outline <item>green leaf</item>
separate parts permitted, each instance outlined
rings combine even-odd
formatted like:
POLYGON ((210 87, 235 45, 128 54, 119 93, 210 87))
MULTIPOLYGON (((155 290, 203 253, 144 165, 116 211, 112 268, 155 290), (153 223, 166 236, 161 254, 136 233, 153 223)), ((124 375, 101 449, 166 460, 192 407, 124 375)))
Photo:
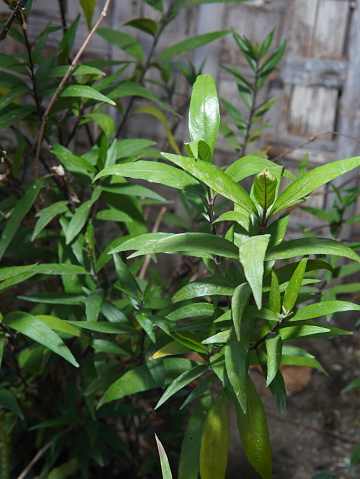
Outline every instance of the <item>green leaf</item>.
POLYGON ((346 386, 346 387, 340 392, 345 393, 353 389, 360 387, 360 377, 359 377, 346 386))
MULTIPOLYGON (((106 76, 106 73, 99 69, 89 65, 78 65, 71 71, 71 76, 78 75, 87 75, 106 76)), ((69 69, 69 65, 63 65, 59 66, 55 66, 50 69, 46 71, 46 77, 51 78, 64 77, 67 73, 69 69)))
POLYGON ((46 477, 46 479, 65 479, 69 477, 75 473, 80 467, 78 458, 74 458, 69 461, 56 468, 52 469, 46 477))
POLYGON ((358 262, 360 262, 360 257, 349 247, 340 242, 331 239, 323 238, 314 238, 311 237, 307 238, 302 238, 284 242, 270 249, 265 258, 266 261, 292 258, 298 256, 302 256, 314 254, 340 256, 348 258, 358 262))
POLYGON ((260 398, 250 377, 248 375, 247 380, 247 411, 245 415, 237 403, 236 407, 237 419, 241 441, 244 447, 247 458, 250 463, 263 479, 272 479, 272 458, 271 447, 266 417, 262 403, 260 398))
POLYGON ((5 348, 6 336, 3 334, 1 334, 0 337, 0 370, 1 368, 3 358, 4 348, 5 348))
POLYGON ((282 307, 284 314, 288 314, 293 308, 295 304, 298 297, 306 269, 307 263, 307 258, 303 258, 299 263, 294 272, 289 282, 286 290, 284 296, 282 307))
POLYGON ((202 434, 200 454, 200 475, 202 479, 225 479, 228 459, 230 434, 230 423, 227 398, 224 393, 220 393, 217 397, 210 409, 207 415, 202 434))
POLYGON ((156 35, 158 31, 158 27, 157 23, 153 20, 148 18, 137 18, 125 23, 125 25, 133 27, 151 35, 154 36, 156 35))
POLYGON ((10 390, 1 388, 0 391, 0 406, 7 409, 12 412, 22 420, 25 421, 24 416, 15 396, 10 390))
POLYGON ((205 377, 193 390, 188 396, 184 402, 181 406, 180 409, 184 408, 193 401, 199 398, 200 397, 204 399, 204 395, 208 393, 211 388, 217 383, 219 379, 218 378, 215 374, 209 374, 211 375, 205 377))
POLYGON ((185 54, 190 52, 222 37, 229 33, 227 29, 226 31, 221 31, 209 33, 192 37, 188 39, 182 41, 166 49, 155 57, 154 62, 164 62, 172 60, 174 57, 185 54))
POLYGON ((2 258, 7 248, 11 242, 14 236, 17 232, 20 225, 22 221, 29 211, 33 205, 38 195, 43 183, 45 178, 42 178, 36 182, 29 185, 26 190, 22 197, 17 201, 16 205, 13 210, 9 219, 7 219, 5 226, 0 239, 0 259, 2 258))
POLYGON ((52 153, 57 157, 67 170, 71 172, 79 173, 83 173, 87 171, 94 173, 98 170, 89 162, 83 158, 70 152, 67 148, 55 142, 53 144, 52 153))
POLYGON ((101 102, 107 103, 114 106, 117 104, 114 101, 107 97, 88 85, 67 85, 61 93, 60 96, 61 97, 89 98, 101 102))
POLYGON ((270 239, 270 235, 260 235, 248 238, 243 241, 240 247, 239 252, 240 261, 243 267, 246 278, 251 288, 258 309, 261 309, 262 305, 262 289, 264 269, 264 260, 268 244, 270 239))
POLYGON ((18 296, 18 298, 26 301, 43 303, 50 304, 60 304, 77 305, 80 303, 85 301, 85 296, 68 293, 62 293, 45 292, 41 293, 37 293, 26 295, 22 295, 18 296))
POLYGON ((208 370, 208 365, 204 364, 206 365, 201 365, 184 372, 173 381, 166 390, 161 397, 157 403, 154 409, 156 410, 178 391, 182 389, 190 383, 196 379, 208 370))
POLYGON ((138 284, 136 280, 129 269, 126 265, 122 260, 119 255, 113 253, 113 257, 115 268, 116 273, 123 290, 126 293, 130 293, 130 298, 128 299, 134 298, 133 306, 139 306, 140 302, 140 289, 138 284))
POLYGON ((251 289, 248 283, 243 283, 236 287, 233 294, 231 306, 232 306, 232 316, 235 332, 239 342, 241 338, 241 326, 243 314, 244 310, 246 306, 251 293, 251 289))
MULTIPOLYGON (((112 254, 117 253, 122 251, 137 250, 141 249, 159 241, 161 239, 174 236, 169 233, 146 233, 135 237, 131 237, 127 241, 122 241, 122 237, 121 239, 115 241, 120 243, 114 247, 107 254, 112 254)), ((112 242, 110 246, 113 246, 115 242, 112 242)))
POLYGON ((329 163, 318 167, 308 172, 285 188, 285 190, 280 194, 275 203, 271 212, 271 216, 286 208, 299 202, 320 186, 346 173, 359 166, 360 166, 360 157, 355 157, 329 163))
POLYGON ((54 203, 48 207, 41 210, 35 215, 39 218, 33 231, 31 241, 33 241, 40 232, 59 214, 64 213, 68 211, 68 206, 67 208, 68 202, 66 201, 61 201, 54 203))
POLYGON ((112 322, 86 321, 68 321, 68 323, 72 325, 81 329, 85 329, 91 331, 107 334, 139 334, 139 331, 138 331, 128 324, 123 322, 112 322))
POLYGON ((80 367, 71 352, 59 336, 48 326, 38 318, 28 313, 19 311, 17 312, 12 312, 5 316, 4 321, 7 326, 21 333, 46 347, 62 357, 76 367, 80 367))
POLYGON ((253 192, 254 196, 258 203, 265 212, 267 211, 274 201, 276 194, 278 181, 269 171, 267 167, 261 173, 256 174, 254 181, 253 192))
POLYGON ((350 460, 349 471, 357 464, 360 462, 360 442, 354 449, 350 460))
POLYGON ((120 399, 129 395, 134 394, 158 387, 158 385, 154 380, 149 370, 145 365, 142 365, 129 370, 113 383, 106 391, 100 400, 97 407, 98 408, 105 404, 114 400, 120 399))
POLYGON ((150 360, 157 359, 163 357, 188 353, 192 350, 185 346, 184 346, 177 341, 173 340, 158 350, 149 358, 150 360))
POLYGON ((360 311, 360 306, 356 304, 350 302, 344 301, 325 301, 321 302, 304 306, 298 310, 294 314, 289 321, 298 321, 311 319, 336 313, 336 312, 355 311, 360 311))
POLYGON ((102 188, 98 187, 94 189, 91 199, 84 202, 76 211, 71 219, 66 232, 65 237, 67 245, 71 243, 73 240, 79 233, 85 224, 91 211, 92 206, 98 199, 101 193, 101 189, 102 188))
POLYGON ((85 118, 88 118, 98 124, 105 135, 108 141, 110 141, 114 134, 115 128, 115 124, 113 119, 108 114, 100 113, 92 113, 85 115, 85 118))
POLYGON ((234 328, 231 328, 230 333, 225 348, 225 363, 227 376, 240 406, 242 410, 246 413, 247 403, 246 399, 247 395, 247 382, 249 359, 249 346, 251 338, 253 332, 254 320, 244 319, 242 323, 241 334, 241 340, 238 341, 235 334, 234 328))
POLYGON ((201 441, 205 422, 211 402, 209 395, 200 399, 197 403, 192 412, 185 432, 183 436, 179 465, 178 479, 198 479, 200 463, 199 465, 201 441))
POLYGON ((295 321, 293 322, 285 323, 285 325, 279 329, 279 333, 284 342, 285 341, 292 340, 300 338, 320 338, 331 337, 339 335, 347 335, 352 334, 351 332, 328 326, 318 325, 318 323, 307 321, 306 322, 300 321, 295 321))
POLYGON ((191 282, 182 287, 172 298, 172 302, 175 303, 182 301, 199 297, 219 295, 220 296, 224 295, 228 296, 232 296, 234 292, 234 286, 233 282, 226 278, 222 277, 213 277, 209 278, 205 278, 201 280, 191 282))
POLYGON ((168 160, 180 166, 201 181, 218 193, 238 205, 249 214, 256 214, 256 208, 254 204, 246 190, 233 180, 223 171, 218 167, 210 163, 199 160, 190 159, 186 157, 165 153, 161 155, 168 160))
POLYGON ((182 190, 194 190, 198 193, 199 182, 185 172, 172 166, 157 162, 145 161, 138 161, 133 163, 128 163, 120 165, 114 165, 104 169, 96 175, 94 181, 104 176, 115 175, 123 177, 128 177, 138 179, 146 180, 153 183, 159 183, 163 185, 182 190))
MULTIPOLYGON (((196 256, 212 258, 212 255, 236 259, 238 251, 237 247, 229 241, 221 237, 206 233, 181 233, 162 238, 155 242, 153 240, 148 246, 144 246, 136 252, 131 255, 130 258, 146 254, 159 253, 165 253, 172 254, 181 252, 181 254, 186 254, 192 256, 196 256)), ((125 247, 126 243, 121 246, 125 247)))
POLYGON ((134 110, 134 114, 138 113, 139 114, 147 114, 152 116, 158 119, 161 123, 163 127, 167 137, 170 145, 176 154, 181 154, 170 127, 167 120, 165 116, 158 108, 151 106, 144 106, 138 108, 134 110))
MULTIPOLYGON (((16 106, 12 104, 3 109, 0 119, 0 131, 6 128, 14 125, 18 122, 25 119, 27 117, 34 111, 34 107, 31 105, 26 105, 16 106)), ((0 73, 3 74, 3 72, 0 73)))
POLYGON ((109 98, 117 100, 122 97, 133 96, 138 96, 152 101, 160 106, 166 110, 178 116, 178 115, 168 104, 163 101, 156 95, 151 91, 140 85, 139 83, 130 81, 123 82, 117 87, 109 92, 107 95, 109 98))
POLYGON ((0 96, 0 110, 1 110, 5 107, 10 104, 15 100, 16 100, 23 95, 29 91, 27 87, 25 86, 20 86, 0 96))
MULTIPOLYGON (((286 389, 283 377, 279 369, 274 378, 269 385, 269 388, 274 398, 277 407, 280 414, 283 415, 286 409, 286 389)), ((267 358, 262 348, 257 348, 257 357, 263 371, 265 377, 267 377, 267 358)), ((282 349, 284 350, 286 346, 282 349)))
POLYGON ((104 291, 101 289, 97 289, 92 291, 86 299, 85 305, 86 319, 88 321, 93 322, 97 321, 100 313, 103 300, 104 296, 104 291))
POLYGON ((96 0, 80 0, 80 4, 83 10, 87 23, 88 28, 90 31, 91 27, 91 23, 96 3, 96 0))
POLYGON ((217 138, 220 120, 219 105, 215 83, 211 75, 199 75, 193 85, 193 89, 191 97, 189 113, 189 130, 191 141, 204 141, 211 148, 211 155, 213 154, 217 138))
POLYGON ((143 0, 143 2, 151 6, 155 9, 162 13, 164 10, 163 4, 162 0, 143 0))
POLYGON ((62 319, 49 315, 37 315, 36 317, 39 319, 53 330, 65 333, 76 337, 80 336, 80 332, 78 329, 62 320, 62 319))
POLYGON ((274 333, 269 333, 266 340, 267 366, 266 386, 269 386, 274 379, 279 370, 280 365, 282 356, 282 340, 280 335, 276 332, 274 333))
POLYGON ((169 462, 164 448, 162 444, 158 438, 156 434, 155 433, 155 437, 159 454, 160 458, 160 462, 161 466, 162 474, 163 479, 172 479, 172 475, 169 462))
POLYGON ((140 62, 144 61, 143 60, 143 50, 139 42, 133 37, 118 30, 109 29, 103 28, 99 28, 96 33, 100 35, 104 39, 108 42, 127 53, 129 55, 133 57, 140 62))

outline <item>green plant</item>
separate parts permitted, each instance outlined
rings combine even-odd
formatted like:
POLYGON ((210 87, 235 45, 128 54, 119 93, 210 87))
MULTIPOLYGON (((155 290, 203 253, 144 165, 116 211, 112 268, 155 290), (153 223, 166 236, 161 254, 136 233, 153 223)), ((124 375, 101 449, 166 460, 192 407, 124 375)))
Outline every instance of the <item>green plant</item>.
MULTIPOLYGON (((175 166, 160 162, 138 161, 109 167, 98 173, 95 179, 129 177, 167 185, 181 190, 184 196, 206 219, 207 231, 176 234, 159 232, 136 236, 111 249, 112 254, 135 251, 129 258, 162 253, 187 255, 201 258, 208 271, 208 276, 184 284, 172 297, 172 304, 160 309, 139 307, 135 318, 148 336, 143 354, 157 362, 155 376, 152 364, 147 373, 150 382, 144 385, 144 365, 138 367, 115 381, 100 399, 99 407, 123 397, 125 388, 128 394, 168 384, 156 407, 160 407, 174 395, 186 396, 186 387, 197 379, 198 385, 186 398, 182 407, 187 407, 193 400, 201 398, 191 413, 189 427, 192 431, 191 448, 185 433, 180 460, 179 477, 196 478, 199 471, 203 479, 225 477, 229 438, 228 400, 236 407, 240 437, 249 461, 264 479, 272 477, 271 449, 265 415, 261 400, 248 373, 249 364, 260 364, 280 413, 284 412, 286 404, 285 386, 279 367, 281 363, 323 368, 312 355, 287 342, 294 339, 327 337, 350 333, 313 320, 325 315, 343 311, 360 310, 360 306, 346 301, 316 301, 317 297, 308 286, 318 282, 315 272, 320 269, 333 271, 329 261, 309 258, 313 255, 345 257, 359 263, 360 258, 351 248, 336 240, 317 237, 284 241, 289 218, 289 209, 322 185, 360 165, 360 157, 342 160, 318 167, 298 178, 283 168, 261 157, 249 156, 238 159, 224 171, 211 162, 220 121, 216 89, 211 76, 199 76, 194 86, 190 104, 189 121, 190 142, 185 145, 188 157, 165 153, 161 156, 175 166), (196 351, 201 359, 171 380, 167 363, 173 356, 196 351), (233 203, 233 210, 214 216, 214 206, 219 195, 233 203), (209 389, 219 381, 223 388, 213 403, 209 400, 209 389), (247 193, 238 182, 250 176, 254 176, 251 192, 247 193), (223 222, 231 222, 224 236, 217 235, 217 226, 223 222), (280 194, 280 183, 283 175, 292 181, 280 194), (300 260, 280 266, 277 261, 293 259, 301 256, 300 260), (130 376, 133 387, 129 390, 130 376)), ((125 291, 127 281, 123 277, 124 292, 130 300, 134 291, 125 291)))
POLYGON ((232 122, 241 136, 243 140, 238 140, 237 136, 224 122, 220 122, 220 130, 231 147, 233 147, 241 156, 245 155, 248 146, 258 139, 264 130, 270 126, 268 122, 262 120, 271 107, 276 103, 277 99, 266 98, 260 101, 259 98, 260 89, 265 83, 280 61, 285 51, 286 45, 285 40, 271 55, 267 55, 273 41, 274 31, 271 31, 262 44, 257 43, 253 43, 245 37, 241 37, 237 32, 232 31, 232 35, 237 45, 244 56, 254 76, 248 80, 241 71, 235 66, 227 67, 222 64, 222 68, 232 74, 237 85, 239 96, 244 106, 248 111, 247 117, 229 101, 222 100, 223 105, 232 122), (262 122, 260 127, 257 127, 254 131, 254 127, 258 122, 262 122))
MULTIPOLYGON (((222 36, 228 32, 216 32, 182 42, 156 55, 154 50, 161 33, 182 9, 206 2, 178 0, 165 8, 160 0, 149 4, 161 12, 159 23, 146 19, 130 20, 129 25, 143 30, 147 26, 153 39, 151 54, 145 59, 141 43, 122 31, 98 30, 100 21, 106 14, 110 1, 104 2, 104 10, 78 53, 73 50, 80 18, 68 25, 49 25, 31 42, 26 26, 18 14, 24 2, 17 2, 10 21, 3 21, 0 40, 11 38, 18 46, 14 54, 0 53, 0 149, 2 166, 0 192, 1 229, 0 248, 0 292, 2 297, 0 323, 0 357, 2 364, 2 376, 0 385, 1 423, 0 445, 1 471, 4 478, 22 475, 32 467, 34 475, 43 478, 56 474, 66 475, 75 474, 94 478, 113 473, 114 457, 120 457, 128 474, 151 474, 155 453, 143 462, 142 431, 148 429, 152 419, 147 413, 146 398, 152 403, 153 397, 142 394, 144 403, 128 399, 122 404, 96 410, 97 398, 120 374, 129 373, 138 382, 138 376, 131 371, 142 362, 146 336, 139 324, 150 332, 146 318, 134 320, 134 314, 143 308, 154 309, 166 307, 169 303, 157 274, 153 272, 151 281, 142 278, 141 261, 127 267, 119 255, 107 255, 109 251, 130 237, 148 232, 143 213, 144 206, 167 204, 166 200, 154 191, 119 178, 93 186, 92 181, 97 172, 120 161, 131 162, 141 157, 157 159, 159 155, 155 142, 141 138, 117 139, 131 114, 148 113, 159 119, 165 127, 170 146, 179 152, 168 122, 178 116, 170 102, 175 85, 169 64, 172 59, 222 36), (131 60, 116 62, 102 60, 80 63, 81 55, 95 31, 131 56, 131 60), (149 68, 157 68, 161 73, 164 97, 157 96, 149 89, 146 74, 149 68), (48 52, 48 39, 57 32, 61 33, 58 50, 48 52), (74 152, 71 145, 80 138, 86 140, 81 152, 74 152), (123 116, 118 126, 112 119, 111 108, 123 116), (136 109, 132 108, 139 97, 146 102, 136 109)), ((192 361, 180 359, 166 363, 173 376, 191 367, 192 361)), ((148 368, 159 379, 156 362, 144 365, 141 389, 152 383, 147 374, 148 368)), ((94 1, 81 1, 90 27, 94 1)), ((197 72, 183 67, 190 80, 197 72)), ((31 9, 32 1, 27 0, 24 15, 31 9)), ((179 422, 182 416, 174 414, 179 422)))

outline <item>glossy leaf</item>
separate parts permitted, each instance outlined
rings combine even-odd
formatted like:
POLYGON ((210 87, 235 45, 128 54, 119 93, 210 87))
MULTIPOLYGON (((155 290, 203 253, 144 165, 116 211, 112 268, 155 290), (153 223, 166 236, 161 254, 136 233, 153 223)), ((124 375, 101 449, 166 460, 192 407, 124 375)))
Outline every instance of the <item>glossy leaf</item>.
POLYGON ((135 257, 140 255, 156 253, 175 253, 182 252, 182 254, 212 258, 212 255, 229 258, 237 258, 237 247, 229 241, 221 237, 206 233, 182 233, 162 238, 155 242, 151 242, 148 246, 144 246, 130 257, 135 257))
POLYGON ((183 437, 179 464, 178 479, 198 479, 200 463, 199 462, 201 441, 204 425, 211 403, 209 395, 200 399, 197 403, 192 412, 183 437))
POLYGON ((232 298, 231 307, 232 305, 232 316, 234 327, 234 331, 239 342, 241 338, 241 326, 243 314, 244 310, 246 306, 251 293, 251 289, 248 283, 243 283, 235 288, 232 298))
POLYGON ((329 163, 318 167, 308 172, 285 188, 285 190, 280 194, 275 203, 271 213, 273 215, 286 208, 297 203, 322 185, 346 173, 359 166, 360 166, 360 157, 355 157, 329 163))
POLYGON ((183 388, 203 374, 208 369, 208 365, 201 365, 184 372, 178 377, 173 381, 163 394, 157 403, 154 409, 156 410, 177 392, 183 388))
POLYGON ((199 398, 199 397, 204 398, 204 395, 208 393, 211 388, 218 382, 218 378, 215 374, 211 374, 209 375, 202 379, 202 380, 188 396, 184 402, 181 406, 180 409, 184 408, 193 401, 199 398))
POLYGON ((218 295, 220 296, 224 295, 228 296, 232 296, 234 292, 234 287, 233 282, 225 278, 221 277, 213 277, 211 278, 205 278, 202 280, 194 281, 189 283, 184 286, 172 297, 172 301, 175 303, 182 301, 199 297, 218 295))
POLYGON ((175 340, 171 341, 167 344, 158 350, 149 358, 150 360, 157 359, 163 357, 188 353, 192 350, 185 346, 184 346, 177 341, 175 340))
POLYGON ((71 219, 69 224, 65 235, 66 239, 66 243, 67 245, 71 243, 81 230, 85 224, 90 214, 92 205, 96 202, 99 197, 101 193, 101 188, 99 187, 93 190, 94 191, 90 200, 85 201, 76 211, 71 219))
POLYGON ((139 334, 139 331, 138 331, 128 324, 120 321, 115 322, 85 321, 73 321, 69 320, 68 323, 78 328, 96 332, 107 334, 139 334))
POLYGON ((218 98, 215 83, 211 75, 199 75, 193 85, 193 89, 191 97, 189 113, 189 130, 191 141, 203 141, 210 146, 211 152, 213 154, 218 133, 220 118, 218 98))
POLYGON ((128 177, 138 179, 146 180, 153 183, 157 183, 182 190, 193 190, 198 192, 197 188, 199 184, 197 180, 196 180, 185 172, 173 167, 172 166, 157 162, 143 161, 139 161, 134 163, 128 163, 120 165, 114 165, 106 168, 96 175, 94 181, 105 176, 115 175, 123 177, 128 177))
POLYGON ((17 202, 10 216, 7 220, 3 231, 0 240, 0 259, 2 258, 18 229, 22 221, 27 214, 30 210, 34 203, 38 195, 42 185, 44 181, 44 178, 42 178, 36 182, 29 185, 24 194, 17 202))
POLYGON ((243 267, 246 278, 251 288, 258 309, 261 309, 262 305, 262 289, 264 269, 264 260, 270 237, 270 235, 260 235, 258 236, 254 236, 244 240, 240 247, 239 252, 240 261, 243 267))
POLYGON ((230 432, 230 424, 228 406, 228 402, 224 393, 220 393, 217 397, 210 409, 207 415, 202 434, 200 454, 200 475, 202 479, 225 479, 228 459, 230 432))
POLYGON ((155 433, 155 437, 159 454, 162 473, 162 478, 165 479, 172 479, 172 475, 169 462, 164 448, 162 444, 158 438, 156 434, 155 433))
POLYGON ((323 238, 311 238, 302 238, 284 242, 270 249, 266 255, 265 259, 266 261, 292 258, 298 256, 302 256, 314 254, 340 256, 348 258, 358 262, 360 262, 360 258, 351 248, 340 242, 331 239, 323 238))
POLYGON ((143 50, 139 42, 133 37, 118 30, 109 29, 105 28, 98 28, 96 32, 98 34, 105 40, 111 44, 124 51, 129 55, 141 62, 143 59, 143 50))
POLYGON ((68 334, 72 336, 79 337, 81 334, 79 330, 73 326, 67 323, 61 319, 50 315, 37 315, 36 317, 39 319, 53 330, 68 334))
POLYGON ((360 306, 354 303, 349 302, 345 301, 324 301, 322 302, 308 305, 304 306, 295 312, 294 316, 291 317, 290 321, 296 321, 307 320, 336 313, 336 312, 355 311, 360 311, 360 306))
POLYGON ((254 320, 244 319, 241 330, 241 340, 238 341, 235 334, 234 328, 231 328, 230 333, 225 348, 225 363, 227 376, 242 410, 246 413, 247 403, 246 399, 247 393, 247 380, 249 359, 248 358, 250 341, 253 331, 254 320))
POLYGON ((255 198, 262 209, 266 212, 274 201, 276 194, 278 182, 276 178, 269 171, 266 167, 262 172, 257 174, 254 179, 253 192, 255 198))
POLYGON ((279 333, 284 342, 285 341, 292 340, 300 338, 320 338, 331 337, 341 335, 347 335, 352 334, 351 332, 328 326, 320 325, 317 323, 308 321, 304 322, 300 321, 295 321, 284 324, 286 325, 280 329, 279 328, 279 333))
POLYGON ((299 294, 303 279, 306 270, 307 262, 307 258, 303 258, 299 263, 294 272, 289 282, 286 290, 284 294, 283 302, 282 307, 284 314, 288 314, 293 308, 295 304, 299 294))
POLYGON ((280 334, 276 333, 269 333, 266 340, 267 366, 266 386, 269 386, 272 381, 273 381, 275 377, 278 372, 281 361, 282 355, 282 340, 280 334))
POLYGON ((166 49, 159 54, 155 57, 154 62, 164 62, 172 60, 174 57, 182 55, 190 52, 222 37, 228 33, 227 29, 226 31, 213 32, 205 34, 192 37, 182 41, 166 49))
POLYGON ((168 160, 182 167, 196 178, 204 183, 218 193, 238 205, 249 214, 256 214, 256 208, 248 193, 237 183, 233 180, 223 171, 215 165, 201 160, 195 161, 186 157, 166 153, 162 153, 162 156, 168 160))
POLYGON ((107 97, 88 85, 67 85, 61 93, 59 97, 68 97, 83 98, 87 98, 95 100, 99 102, 107 103, 114 106, 117 104, 114 101, 107 97))
POLYGON ((79 367, 79 365, 71 352, 59 336, 48 326, 38 318, 28 313, 19 311, 17 312, 12 312, 5 316, 4 321, 8 327, 13 329, 48 348, 68 361, 75 367, 79 367))
POLYGON ((239 405, 236 405, 237 420, 241 441, 244 447, 247 458, 250 463, 263 479, 272 479, 272 458, 271 447, 266 417, 262 403, 260 398, 250 377, 248 375, 247 384, 247 411, 245 415, 239 405))
POLYGON ((101 289, 96 289, 89 294, 86 299, 85 306, 86 320, 92 322, 97 321, 100 313, 104 295, 104 291, 101 289))

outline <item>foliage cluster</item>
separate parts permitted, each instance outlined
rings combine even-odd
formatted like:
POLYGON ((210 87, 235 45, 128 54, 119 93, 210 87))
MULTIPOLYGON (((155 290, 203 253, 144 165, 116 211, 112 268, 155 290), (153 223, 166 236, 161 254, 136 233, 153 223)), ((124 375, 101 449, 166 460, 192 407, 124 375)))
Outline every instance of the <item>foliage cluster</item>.
MULTIPOLYGON (((75 64, 73 49, 80 18, 67 27, 49 25, 31 42, 23 18, 7 32, 20 47, 12 56, 0 52, 0 146, 3 169, 1 186, 0 291, 1 295, 0 352, 2 375, 0 386, 0 472, 5 479, 29 473, 38 478, 97 477, 114 474, 113 463, 129 476, 151 477, 156 453, 144 460, 140 444, 147 440, 145 431, 152 428, 153 412, 171 398, 181 411, 170 406, 174 431, 185 419, 189 421, 183 436, 169 432, 167 444, 177 447, 182 440, 178 478, 225 478, 229 439, 228 403, 235 405, 239 431, 249 462, 264 479, 272 478, 271 449, 262 403, 247 371, 250 364, 261 366, 280 413, 285 411, 286 395, 279 364, 307 365, 323 369, 314 356, 288 342, 294 339, 326 337, 348 333, 315 320, 337 312, 360 309, 356 304, 323 295, 319 303, 316 272, 321 269, 334 275, 334 258, 348 258, 359 264, 357 246, 317 237, 285 241, 290 209, 320 186, 360 165, 360 158, 352 158, 321 166, 298 177, 263 156, 242 156, 266 125, 263 119, 274 100, 258 104, 258 92, 283 55, 285 44, 269 55, 273 33, 261 44, 253 44, 235 32, 214 32, 186 40, 155 54, 160 36, 182 9, 199 5, 207 0, 175 0, 165 8, 162 0, 142 0, 160 13, 158 22, 147 18, 132 19, 126 24, 149 35, 152 45, 147 58, 140 43, 126 32, 97 27, 97 34, 130 56, 128 61, 98 60, 75 64), (231 33, 255 75, 249 80, 234 66, 230 70, 249 115, 245 116, 224 100, 224 107, 238 134, 220 121, 220 108, 214 81, 190 64, 176 64, 193 89, 189 111, 189 142, 185 144, 185 157, 175 140, 169 118, 179 119, 172 103, 177 79, 172 72, 175 58, 231 33), (173 153, 159 152, 154 141, 122 137, 130 116, 146 113, 161 122, 173 153), (207 274, 194 280, 187 273, 176 280, 162 277, 151 263, 161 253, 193 257, 203 265, 207 274), (219 129, 242 158, 223 169, 214 165, 213 159, 219 129), (169 213, 169 202, 150 187, 154 182, 178 191, 192 221, 169 213), (151 68, 161 73, 157 86, 164 94, 153 93, 147 74, 151 68), (57 52, 48 52, 48 38, 61 31, 62 35, 57 52), (160 210, 153 228, 145 218, 149 208, 160 210), (72 150, 77 139, 87 138, 86 153, 72 150), (250 177, 254 183, 249 194, 239 183, 250 177), (58 84, 71 72, 66 84, 57 95, 58 84), (137 98, 147 102, 134 109, 137 98), (290 184, 281 190, 284 176, 290 184), (217 391, 214 401, 209 391, 217 391)), ((80 0, 90 28, 95 1, 80 0)), ((162 446, 158 443, 164 477, 172 477, 162 446)), ((25 16, 32 5, 27 1, 25 16)))

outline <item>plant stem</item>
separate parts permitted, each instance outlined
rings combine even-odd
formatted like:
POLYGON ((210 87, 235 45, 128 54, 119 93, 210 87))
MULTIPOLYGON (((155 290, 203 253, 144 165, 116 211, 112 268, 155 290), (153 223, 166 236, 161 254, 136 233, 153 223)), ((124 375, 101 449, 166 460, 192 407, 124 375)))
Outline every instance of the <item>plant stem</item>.
POLYGON ((258 92, 257 81, 258 83, 259 67, 257 63, 257 68, 255 73, 255 77, 252 104, 249 114, 249 116, 246 129, 246 133, 241 151, 241 157, 245 156, 247 144, 248 140, 249 141, 251 130, 252 121, 256 110, 256 104, 258 92))
POLYGON ((25 8, 27 1, 28 0, 18 0, 18 1, 13 11, 9 17, 4 27, 0 32, 0 41, 4 40, 6 37, 8 32, 16 18, 19 12, 20 13, 25 8))

